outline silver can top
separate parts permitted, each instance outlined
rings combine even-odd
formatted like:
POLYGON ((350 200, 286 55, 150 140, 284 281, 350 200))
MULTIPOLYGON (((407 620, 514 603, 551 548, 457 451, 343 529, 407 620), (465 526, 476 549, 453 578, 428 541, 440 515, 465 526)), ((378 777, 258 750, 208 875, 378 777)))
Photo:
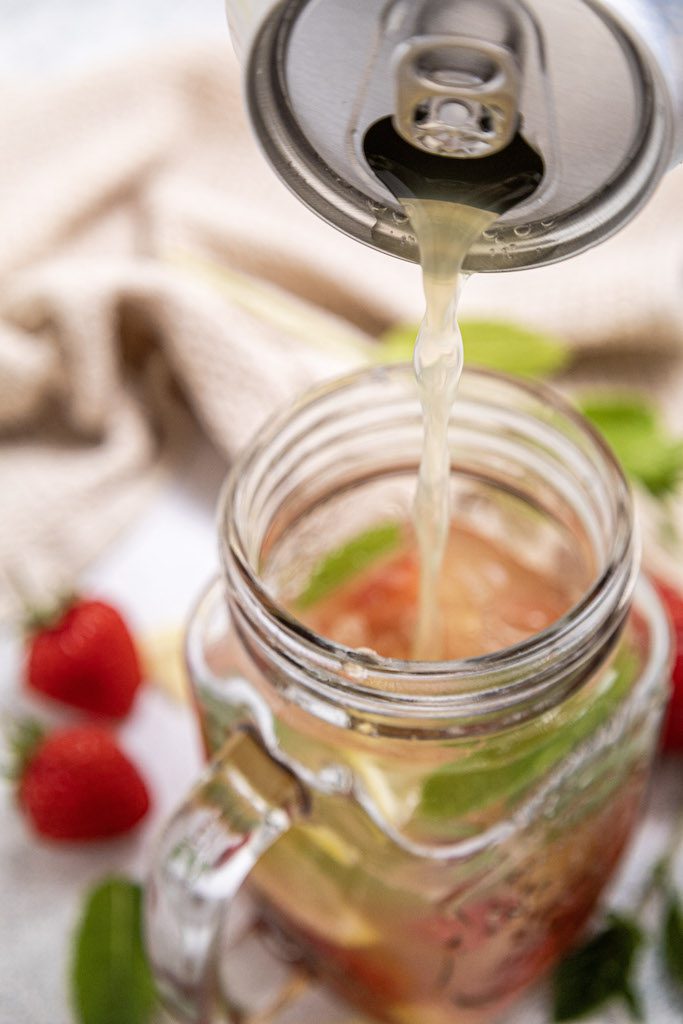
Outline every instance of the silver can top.
POLYGON ((677 155, 683 132, 683 4, 665 0, 338 0, 259 0, 259 18, 245 51, 248 106, 257 135, 275 170, 302 201, 330 223, 367 244, 407 259, 417 260, 416 240, 398 203, 369 168, 362 143, 370 127, 390 116, 397 131, 416 148, 448 158, 473 160, 503 150, 517 130, 542 157, 546 169, 538 190, 508 213, 474 245, 465 268, 474 271, 512 270, 555 262, 582 251, 613 233, 642 206, 677 155))

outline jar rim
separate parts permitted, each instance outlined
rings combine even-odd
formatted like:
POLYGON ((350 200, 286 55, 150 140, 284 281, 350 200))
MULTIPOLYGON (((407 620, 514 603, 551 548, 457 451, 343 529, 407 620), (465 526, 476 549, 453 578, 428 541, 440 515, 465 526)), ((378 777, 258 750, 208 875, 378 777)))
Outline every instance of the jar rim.
POLYGON ((301 683, 318 695, 367 714, 435 718, 492 715, 529 704, 555 703, 581 680, 567 678, 565 687, 558 686, 557 671, 550 671, 570 637, 598 638, 605 632, 608 618, 611 631, 619 630, 628 612, 638 570, 637 547, 629 486, 614 455, 597 430, 555 389, 542 382, 518 379, 493 370, 466 367, 463 377, 470 382, 496 382, 561 414, 578 432, 600 462, 600 470, 610 481, 614 507, 615 525, 603 567, 576 603, 545 629, 513 645, 492 652, 456 660, 427 661, 386 658, 340 644, 312 631, 273 597, 251 563, 234 505, 248 474, 285 427, 302 414, 368 382, 412 379, 413 369, 408 363, 362 369, 311 388, 289 407, 271 417, 236 461, 225 483, 219 503, 219 532, 222 561, 230 584, 239 591, 240 604, 250 621, 259 612, 261 638, 276 648, 290 670, 304 663, 307 671, 297 675, 301 683))

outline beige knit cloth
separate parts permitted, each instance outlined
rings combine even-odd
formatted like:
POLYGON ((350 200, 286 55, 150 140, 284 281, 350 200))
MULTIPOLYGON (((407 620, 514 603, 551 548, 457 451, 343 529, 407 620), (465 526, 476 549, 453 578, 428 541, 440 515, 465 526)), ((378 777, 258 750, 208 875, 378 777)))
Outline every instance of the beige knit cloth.
MULTIPOLYGON (((217 46, 165 53, 58 83, 6 87, 0 114, 0 424, 0 612, 8 610, 19 588, 38 598, 68 582, 132 514, 182 431, 181 396, 215 444, 231 458, 267 413, 313 381, 359 364, 367 358, 372 335, 397 320, 419 318, 421 303, 418 269, 362 247, 316 219, 285 190, 258 152, 242 111, 238 72, 227 39, 217 46)), ((616 374, 624 368, 661 389, 673 417, 679 409, 679 356, 683 349, 683 238, 680 227, 683 198, 683 172, 674 172, 643 215, 612 242, 569 263, 539 271, 480 278, 469 283, 463 307, 466 314, 510 317, 557 331, 582 348, 589 359, 608 352, 607 370, 616 374)))

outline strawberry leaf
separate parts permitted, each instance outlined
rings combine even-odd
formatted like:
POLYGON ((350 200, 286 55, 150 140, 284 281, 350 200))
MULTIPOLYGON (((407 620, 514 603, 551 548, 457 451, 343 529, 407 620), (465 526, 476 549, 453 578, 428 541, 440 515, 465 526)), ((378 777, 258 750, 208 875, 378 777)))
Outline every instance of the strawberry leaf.
MULTIPOLYGON (((558 338, 501 321, 461 320, 460 325, 463 337, 466 363, 475 364, 486 368, 527 377, 544 377, 560 371, 570 360, 569 348, 558 338)), ((411 361, 418 330, 418 325, 403 324, 395 326, 381 337, 378 358, 384 362, 411 361)))
POLYGON ((297 604, 300 609, 309 608, 370 564, 379 557, 388 553, 399 545, 401 537, 401 527, 393 522, 374 527, 351 539, 345 544, 327 555, 314 570, 307 586, 298 599, 297 604))
POLYGON ((90 892, 86 900, 84 912, 75 939, 72 979, 73 1002, 80 1024, 148 1024, 158 1002, 152 976, 143 945, 141 919, 142 893, 140 886, 124 878, 114 877, 103 881, 90 892))
POLYGON ((40 606, 25 604, 24 613, 24 632, 28 636, 50 629, 58 624, 71 607, 78 602, 79 596, 73 591, 66 591, 55 598, 51 604, 40 606))
POLYGON ((655 406, 638 396, 628 395, 608 395, 586 397, 580 404, 581 411, 602 434, 629 476, 656 497, 663 497, 675 490, 683 475, 683 441, 670 436, 655 406))
POLYGON ((11 722, 8 728, 7 739, 7 745, 9 754, 8 763, 3 766, 2 774, 11 781, 16 783, 20 781, 28 764, 47 733, 46 728, 39 722, 33 719, 24 719, 11 722))
POLYGON ((564 959, 556 970, 553 980, 554 1018, 556 1022, 572 1021, 588 1016, 612 1000, 619 999, 624 1002, 634 1020, 643 1020, 639 999, 633 985, 633 974, 638 952, 643 940, 643 934, 634 920, 613 914, 608 920, 604 929, 564 959))

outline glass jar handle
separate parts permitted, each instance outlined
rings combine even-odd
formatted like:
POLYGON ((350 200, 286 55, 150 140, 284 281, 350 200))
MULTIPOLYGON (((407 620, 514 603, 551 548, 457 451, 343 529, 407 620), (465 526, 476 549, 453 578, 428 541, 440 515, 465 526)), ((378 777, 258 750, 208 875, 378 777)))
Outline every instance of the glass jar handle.
POLYGON ((215 1018, 214 949, 223 914, 258 860, 305 809, 305 794, 296 776, 274 761, 250 732, 240 731, 232 735, 164 829, 156 851, 146 891, 145 920, 147 947, 162 998, 180 1019, 195 1024, 207 1024, 215 1018))

